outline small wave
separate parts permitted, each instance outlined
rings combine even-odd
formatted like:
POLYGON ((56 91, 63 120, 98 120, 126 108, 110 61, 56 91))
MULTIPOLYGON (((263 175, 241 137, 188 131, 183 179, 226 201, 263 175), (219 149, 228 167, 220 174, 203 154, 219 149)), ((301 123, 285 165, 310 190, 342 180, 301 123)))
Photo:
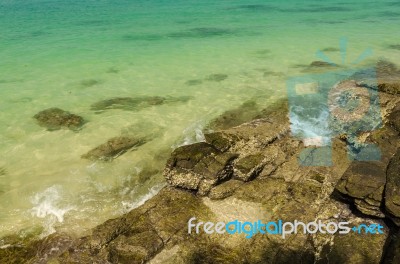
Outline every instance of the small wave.
POLYGON ((55 232, 55 224, 64 222, 64 215, 69 211, 73 209, 73 207, 64 207, 61 205, 62 199, 62 187, 55 185, 48 188, 42 192, 35 194, 31 199, 31 203, 34 205, 31 210, 31 215, 40 218, 44 218, 45 220, 43 224, 45 229, 43 235, 48 235, 55 232))
POLYGON ((165 183, 164 183, 153 186, 152 189, 151 187, 148 193, 140 197, 139 198, 132 202, 122 201, 123 211, 123 213, 126 213, 142 205, 148 200, 150 199, 158 193, 165 185, 165 183))
POLYGON ((203 132, 204 128, 204 126, 203 122, 197 122, 188 127, 183 131, 184 139, 180 143, 173 146, 173 148, 176 148, 182 146, 193 144, 199 142, 203 142, 205 141, 205 137, 203 132))

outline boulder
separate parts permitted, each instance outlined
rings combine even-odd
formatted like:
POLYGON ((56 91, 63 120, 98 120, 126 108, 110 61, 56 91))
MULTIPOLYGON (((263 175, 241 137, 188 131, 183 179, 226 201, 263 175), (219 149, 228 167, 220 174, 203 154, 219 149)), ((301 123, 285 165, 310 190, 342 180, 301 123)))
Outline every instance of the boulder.
POLYGON ((248 181, 257 176, 261 172, 264 167, 266 158, 260 153, 256 153, 258 154, 252 154, 238 159, 234 164, 234 177, 237 179, 244 181, 248 181))
POLYGON ((179 147, 171 154, 171 158, 167 162, 166 168, 164 171, 164 175, 168 182, 173 186, 194 190, 199 190, 200 193, 208 193, 212 186, 213 186, 225 179, 231 177, 232 173, 231 163, 237 156, 236 154, 228 152, 222 152, 209 143, 201 142, 190 145, 179 147))

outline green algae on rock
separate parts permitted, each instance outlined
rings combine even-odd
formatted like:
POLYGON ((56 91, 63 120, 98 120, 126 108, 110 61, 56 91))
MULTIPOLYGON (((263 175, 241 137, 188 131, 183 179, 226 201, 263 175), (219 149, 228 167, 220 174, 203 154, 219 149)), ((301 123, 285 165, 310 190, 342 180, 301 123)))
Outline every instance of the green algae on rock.
POLYGON ((139 147, 147 142, 144 138, 136 138, 126 137, 120 136, 122 137, 116 137, 109 139, 106 143, 102 144, 83 155, 81 157, 85 159, 96 160, 110 161, 119 156, 123 154, 129 150, 135 147, 139 147))
POLYGON ((226 74, 213 74, 209 75, 206 79, 207 81, 220 82, 228 78, 228 75, 226 74))
POLYGON ((143 96, 139 97, 117 97, 109 99, 99 101, 91 105, 91 110, 96 111, 98 114, 106 110, 117 109, 131 111, 138 111, 144 108, 160 105, 168 103, 183 103, 188 101, 192 99, 190 96, 174 97, 148 96, 143 96))
POLYGON ((51 131, 56 130, 63 128, 67 128, 72 130, 76 130, 80 128, 85 122, 83 118, 79 116, 63 110, 59 108, 50 108, 37 113, 34 117, 39 125, 46 128, 51 131))

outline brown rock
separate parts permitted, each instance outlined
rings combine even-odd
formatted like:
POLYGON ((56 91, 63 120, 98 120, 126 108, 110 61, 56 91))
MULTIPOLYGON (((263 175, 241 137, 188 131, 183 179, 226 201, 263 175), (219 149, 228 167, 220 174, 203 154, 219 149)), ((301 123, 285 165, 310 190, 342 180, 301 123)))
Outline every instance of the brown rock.
POLYGON ((123 154, 132 148, 140 146, 146 143, 146 139, 139 139, 127 137, 116 137, 112 138, 105 143, 91 150, 87 153, 81 156, 85 159, 110 161, 113 159, 123 154))
POLYGON ((84 123, 84 119, 79 116, 63 110, 58 108, 50 108, 37 113, 34 117, 37 121, 40 126, 45 127, 49 130, 57 130, 63 128, 67 128, 72 130, 76 130, 80 128, 84 123))

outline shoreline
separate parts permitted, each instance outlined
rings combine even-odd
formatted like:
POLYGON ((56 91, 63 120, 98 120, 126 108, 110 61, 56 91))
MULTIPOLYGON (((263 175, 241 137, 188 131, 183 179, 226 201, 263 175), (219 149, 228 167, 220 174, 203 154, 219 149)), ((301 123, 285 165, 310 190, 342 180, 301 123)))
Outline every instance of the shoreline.
POLYGON ((56 233, 39 241, 35 241, 15 247, 0 248, 0 259, 39 262, 53 261, 57 263, 144 263, 197 263, 201 260, 206 263, 218 259, 222 263, 231 263, 235 260, 241 263, 286 263, 285 261, 304 261, 308 263, 330 261, 334 263, 388 263, 400 260, 397 251, 400 242, 395 236, 398 232, 400 213, 397 203, 396 187, 398 183, 393 177, 397 172, 400 142, 400 70, 390 63, 382 63, 377 66, 378 72, 378 86, 383 124, 382 128, 362 135, 362 140, 375 142, 381 147, 383 156, 380 162, 352 162, 347 159, 346 146, 349 142, 344 138, 335 139, 332 147, 334 165, 330 167, 302 167, 297 162, 297 157, 304 146, 303 141, 291 137, 287 102, 283 101, 263 111, 252 110, 252 105, 246 102, 238 109, 230 110, 212 122, 215 132, 205 133, 205 141, 179 147, 172 152, 163 173, 169 184, 145 203, 120 217, 109 220, 93 229, 90 235, 78 238, 56 233), (234 218, 246 218, 257 219, 271 217, 271 213, 287 220, 343 219, 352 223, 372 222, 381 224, 386 232, 381 236, 340 236, 308 235, 298 234, 287 240, 257 236, 249 240, 239 236, 227 236, 205 235, 191 236, 187 234, 187 222, 192 216, 206 221, 234 218), (59 250, 52 250, 56 244, 59 250), (371 170, 379 173, 368 174, 371 170))

